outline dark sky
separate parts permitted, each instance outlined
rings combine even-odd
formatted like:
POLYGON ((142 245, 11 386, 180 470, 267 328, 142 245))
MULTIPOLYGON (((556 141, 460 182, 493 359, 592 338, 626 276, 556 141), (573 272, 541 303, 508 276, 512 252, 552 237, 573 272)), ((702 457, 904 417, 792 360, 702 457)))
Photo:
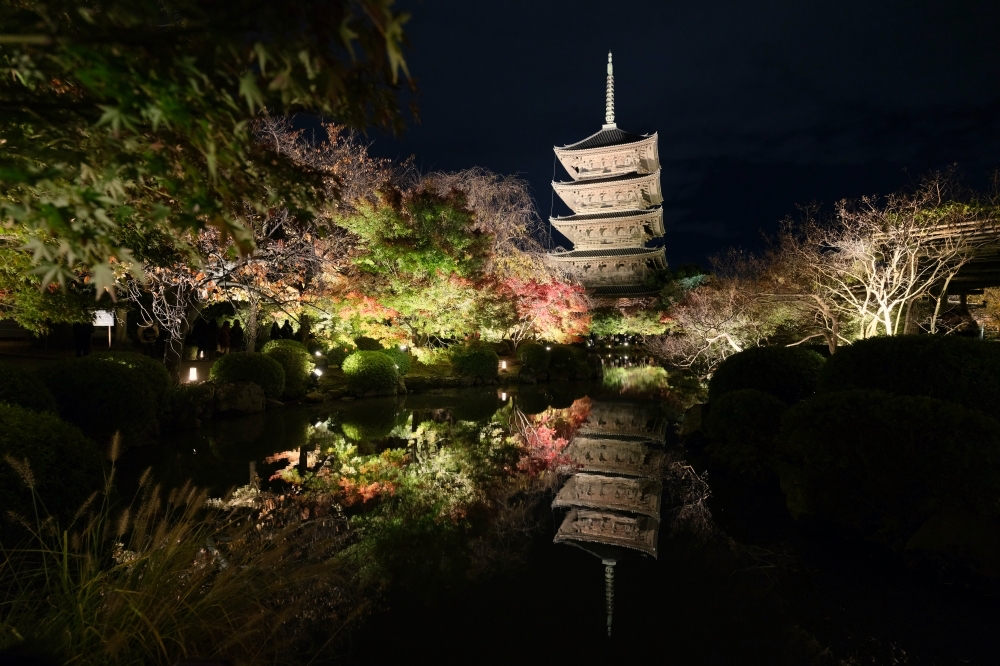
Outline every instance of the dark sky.
MULTIPOLYGON (((969 184, 982 187, 1000 163, 1000 1, 842 0, 836 2, 723 0, 672 1, 404 0, 398 5, 410 13, 408 63, 419 88, 420 121, 398 140, 373 134, 373 153, 396 158, 413 154, 423 170, 455 170, 479 165, 501 173, 517 173, 529 182, 544 220, 551 207, 552 146, 575 142, 599 130, 603 122, 606 53, 614 52, 617 125, 633 133, 659 132, 667 258, 673 265, 696 261, 732 245, 752 248, 760 245, 760 230, 773 231, 781 218, 796 211, 796 204, 887 192, 904 187, 929 170, 957 163, 969 184)), ((569 212, 556 199, 556 214, 569 212)), ((556 179, 568 179, 559 167, 556 179)))

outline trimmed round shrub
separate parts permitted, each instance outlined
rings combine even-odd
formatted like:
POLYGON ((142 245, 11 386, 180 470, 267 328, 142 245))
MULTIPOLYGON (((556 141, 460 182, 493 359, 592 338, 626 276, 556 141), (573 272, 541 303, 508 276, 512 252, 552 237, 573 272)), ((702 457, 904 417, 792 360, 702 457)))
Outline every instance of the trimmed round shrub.
POLYGON ((1000 345, 992 342, 949 336, 910 335, 873 338, 859 341, 839 349, 828 361, 821 374, 820 391, 840 391, 854 389, 875 389, 901 395, 922 395, 952 402, 990 414, 1000 413, 1000 345))
POLYGON ((362 337, 355 338, 354 341, 356 348, 361 351, 378 351, 384 348, 378 340, 365 336, 360 336, 362 337))
POLYGON ((577 349, 568 345, 554 344, 551 347, 549 365, 551 369, 562 372, 567 372, 575 370, 577 360, 579 360, 579 354, 577 349))
POLYGON ((400 375, 392 359, 380 351, 366 351, 362 350, 349 355, 341 365, 350 390, 356 393, 364 393, 370 391, 383 392, 397 390, 400 383, 400 375))
POLYGON ((517 350, 517 357, 523 368, 533 373, 540 373, 548 370, 550 361, 550 352, 546 350, 545 345, 534 342, 520 344, 517 350))
POLYGON ((15 366, 0 362, 0 403, 18 405, 27 409, 38 412, 48 411, 54 413, 58 411, 55 399, 43 382, 34 374, 15 366))
POLYGON ((162 406, 166 405, 173 382, 169 372, 163 363, 145 355, 133 352, 119 352, 103 352, 92 355, 96 358, 120 364, 135 371, 144 377, 157 399, 158 403, 162 406))
POLYGON ((270 340, 262 346, 260 351, 263 353, 267 353, 275 349, 290 349, 310 353, 306 346, 297 340, 285 339, 276 339, 274 340, 270 340))
POLYGON ((1000 510, 1000 421, 949 402, 924 397, 895 395, 876 391, 855 390, 820 394, 790 409, 784 416, 777 446, 782 487, 792 516, 815 516, 859 535, 900 545, 934 512, 945 505, 995 518, 1000 510))
POLYGON ((0 505, 5 509, 0 514, 0 522, 9 522, 8 510, 19 514, 33 524, 35 519, 31 490, 27 487, 21 475, 4 457, 9 456, 19 462, 27 459, 37 496, 44 506, 39 508, 39 518, 44 519, 47 512, 60 520, 60 527, 67 527, 70 520, 92 493, 101 489, 104 483, 102 456, 98 444, 83 435, 79 429, 50 413, 39 413, 14 405, 0 405, 0 505))
POLYGON ((262 353, 242 352, 233 352, 218 359, 212 366, 210 372, 210 379, 218 383, 253 382, 263 389, 267 397, 276 399, 281 397, 285 390, 285 372, 283 366, 275 359, 268 355, 262 353))
POLYGON ((393 360, 401 376, 408 374, 411 367, 411 358, 409 354, 401 350, 397 346, 386 349, 380 351, 393 360))
POLYGON ((329 350, 326 355, 327 363, 329 367, 341 367, 343 362, 354 350, 346 346, 338 346, 329 350))
POLYGON ((148 378, 141 370, 92 356, 49 363, 39 370, 39 376, 55 398, 61 418, 79 427, 84 434, 102 446, 107 446, 115 432, 121 432, 123 444, 127 446, 146 444, 158 431, 157 417, 161 406, 148 378))
POLYGON ((488 346, 481 344, 455 346, 451 350, 451 364, 459 376, 472 377, 483 379, 496 379, 499 373, 499 356, 488 346))
POLYGON ((514 403, 518 410, 526 414, 531 415, 540 413, 546 410, 549 406, 552 398, 544 388, 534 385, 520 386, 514 397, 514 403))
MULTIPOLYGON (((277 361, 283 368, 285 381, 283 396, 293 399, 301 398, 308 392, 309 376, 314 367, 311 357, 303 345, 295 343, 299 346, 283 345, 273 347, 268 351, 264 352, 265 355, 277 361)), ((281 342, 291 342, 286 339, 281 342)))
POLYGON ((815 394, 825 358, 814 352, 796 347, 756 347, 745 350, 726 359, 714 373, 709 383, 709 400, 713 402, 726 393, 743 389, 754 389, 766 392, 791 405, 815 394))
POLYGON ((757 481, 771 477, 775 443, 781 424, 781 416, 789 408, 783 401, 768 393, 753 389, 744 389, 724 394, 712 403, 704 424, 705 431, 710 440, 707 451, 715 463, 749 479, 757 481))

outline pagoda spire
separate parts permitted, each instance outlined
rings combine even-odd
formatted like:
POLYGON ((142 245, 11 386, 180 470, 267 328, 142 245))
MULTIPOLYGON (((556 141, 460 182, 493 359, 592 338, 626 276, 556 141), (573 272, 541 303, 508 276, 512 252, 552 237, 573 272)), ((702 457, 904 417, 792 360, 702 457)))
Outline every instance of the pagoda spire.
POLYGON ((616 127, 614 109, 614 83, 612 59, 612 54, 609 50, 607 69, 606 98, 606 111, 604 129, 611 129, 616 127))

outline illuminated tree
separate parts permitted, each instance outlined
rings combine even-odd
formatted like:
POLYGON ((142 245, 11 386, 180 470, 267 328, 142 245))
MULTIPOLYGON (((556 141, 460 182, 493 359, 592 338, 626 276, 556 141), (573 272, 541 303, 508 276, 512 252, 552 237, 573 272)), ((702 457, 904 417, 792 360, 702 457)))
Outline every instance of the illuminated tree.
MULTIPOLYGON (((164 225, 176 232, 214 227, 244 252, 252 246, 252 235, 238 219, 244 203, 250 202, 260 213, 279 203, 301 221, 316 217, 323 193, 322 177, 252 138, 252 120, 261 113, 318 112, 355 127, 375 124, 399 129, 398 74, 407 70, 400 49, 406 15, 392 11, 391 0, 333 0, 321 3, 295 0, 280 3, 129 0, 5 2, 0 10, 0 57, 5 75, 0 78, 0 209, 5 222, 36 232, 28 243, 46 283, 68 284, 80 272, 88 273, 99 294, 116 286, 115 262, 139 271, 133 247, 123 244, 117 230, 126 221, 146 231, 164 225)), ((191 237, 175 233, 177 243, 191 237)))

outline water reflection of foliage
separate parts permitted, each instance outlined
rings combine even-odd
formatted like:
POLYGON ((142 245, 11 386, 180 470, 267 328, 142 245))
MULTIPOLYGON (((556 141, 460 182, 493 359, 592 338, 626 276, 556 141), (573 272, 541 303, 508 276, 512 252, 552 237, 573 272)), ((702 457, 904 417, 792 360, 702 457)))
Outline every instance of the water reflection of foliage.
POLYGON ((664 401, 668 407, 683 411, 699 400, 704 389, 696 378, 675 373, 671 374, 661 366, 613 367, 604 368, 603 381, 604 388, 626 396, 658 399, 664 401))
POLYGON ((519 560, 536 526, 534 511, 541 497, 557 482, 553 469, 562 463, 561 452, 589 412, 590 400, 583 399, 564 409, 549 409, 530 417, 507 405, 485 423, 444 420, 413 421, 413 415, 389 432, 389 442, 405 442, 405 447, 387 448, 378 453, 362 453, 379 445, 360 446, 333 427, 324 424, 310 429, 312 451, 303 464, 301 451, 287 451, 268 460, 286 459, 290 465, 276 475, 291 486, 283 500, 297 503, 303 515, 324 516, 344 514, 350 537, 338 560, 351 564, 363 586, 380 590, 395 584, 407 587, 432 585, 448 577, 477 575, 519 560))

